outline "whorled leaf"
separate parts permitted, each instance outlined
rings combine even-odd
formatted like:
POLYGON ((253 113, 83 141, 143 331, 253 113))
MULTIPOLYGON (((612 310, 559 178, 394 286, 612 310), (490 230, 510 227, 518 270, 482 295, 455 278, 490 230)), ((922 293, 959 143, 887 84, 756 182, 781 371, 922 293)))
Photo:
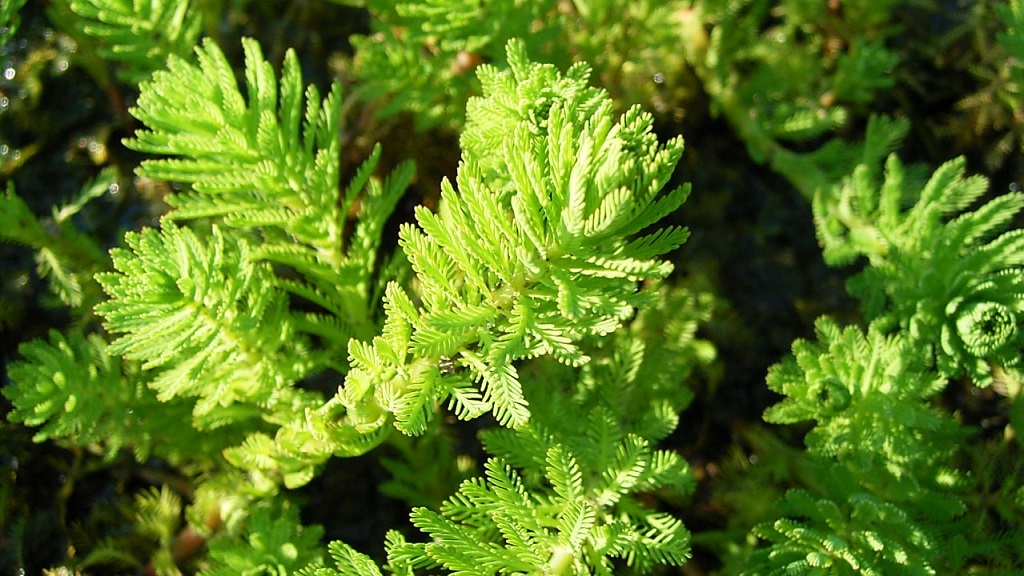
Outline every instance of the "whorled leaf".
POLYGON ((165 221, 161 230, 149 229, 125 235, 128 247, 111 250, 115 271, 96 276, 111 299, 96 306, 96 312, 105 318, 105 327, 117 336, 110 345, 110 351, 141 362, 144 369, 155 373, 151 385, 162 399, 197 397, 196 414, 199 418, 230 406, 266 406, 281 400, 277 395, 304 375, 310 366, 305 343, 290 326, 285 295, 274 288, 268 265, 253 261, 248 243, 212 227, 207 237, 165 221))

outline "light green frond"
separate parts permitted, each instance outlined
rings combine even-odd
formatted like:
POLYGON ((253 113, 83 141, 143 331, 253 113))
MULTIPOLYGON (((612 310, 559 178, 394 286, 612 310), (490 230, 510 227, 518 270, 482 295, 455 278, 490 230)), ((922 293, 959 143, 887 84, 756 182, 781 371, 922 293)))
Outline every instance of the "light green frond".
POLYGON ((376 159, 380 152, 379 145, 371 157, 361 165, 359 171, 350 183, 345 195, 345 206, 351 205, 360 197, 359 210, 347 253, 348 258, 360 265, 363 270, 372 271, 376 265, 382 243, 384 227, 412 180, 415 172, 415 164, 408 161, 402 162, 381 182, 374 179, 367 180, 370 170, 376 167, 376 159))
POLYGON ((252 261, 248 245, 213 227, 208 238, 201 238, 191 231, 166 222, 160 231, 150 229, 125 235, 129 249, 116 249, 111 253, 116 271, 96 276, 111 299, 96 307, 108 330, 117 336, 110 350, 141 362, 144 369, 156 371, 152 384, 164 401, 174 397, 198 397, 196 416, 236 403, 266 405, 278 390, 300 379, 310 368, 305 358, 306 343, 289 328, 286 301, 282 292, 267 287, 273 284, 268 266, 252 261))
POLYGON ((812 419, 818 424, 805 440, 810 451, 850 461, 867 462, 907 473, 942 456, 924 446, 955 429, 953 422, 941 417, 925 402, 938 391, 935 377, 927 372, 923 364, 915 364, 908 343, 901 337, 885 337, 872 328, 866 336, 853 326, 841 330, 834 321, 824 317, 817 324, 819 342, 798 341, 793 345, 794 356, 770 368, 767 380, 769 387, 785 396, 784 400, 766 411, 764 420, 776 423, 789 423, 812 419), (907 412, 899 414, 892 412, 895 405, 907 406, 907 412))
POLYGON ((9 417, 13 421, 39 428, 33 439, 40 442, 46 440, 70 441, 79 446, 91 446, 111 459, 126 450, 131 450, 140 462, 154 455, 176 462, 186 459, 202 459, 208 454, 214 454, 239 438, 237 426, 227 426, 200 434, 190 424, 191 402, 179 400, 160 402, 138 372, 110 353, 105 342, 95 334, 86 336, 76 330, 64 335, 52 330, 48 340, 34 340, 19 347, 22 359, 9 365, 10 384, 4 387, 3 394, 14 405, 9 417))
POLYGON ((939 215, 943 216, 962 211, 972 204, 987 188, 987 180, 980 176, 964 177, 966 161, 962 156, 943 164, 936 170, 921 191, 917 206, 918 210, 926 213, 932 210, 937 210, 939 215))
POLYGON ((583 493, 584 488, 581 472, 574 458, 566 452, 562 446, 556 445, 548 449, 546 455, 547 468, 546 472, 556 494, 567 503, 577 500, 583 493))
POLYGON ((682 565, 689 556, 689 535, 678 520, 664 514, 645 511, 639 505, 613 513, 607 503, 601 503, 594 489, 586 480, 595 471, 577 466, 575 457, 564 446, 554 445, 547 452, 546 463, 541 463, 548 483, 526 485, 523 477, 500 459, 490 459, 486 465, 486 478, 466 480, 457 493, 442 505, 439 513, 420 508, 414 509, 411 516, 414 524, 431 538, 427 544, 399 544, 389 548, 390 565, 440 566, 455 573, 476 574, 589 574, 593 568, 611 566, 610 558, 622 558, 638 574, 648 573, 657 565, 682 565))
POLYGON ((609 506, 614 505, 622 494, 629 492, 640 480, 649 463, 650 450, 646 441, 638 436, 630 435, 625 438, 616 448, 614 461, 603 471, 601 487, 597 494, 597 502, 602 506, 609 506))
POLYGON ((275 273, 259 279, 295 296, 289 305, 299 305, 310 312, 291 316, 295 321, 285 324, 292 330, 312 337, 319 348, 311 361, 345 371, 343 363, 331 359, 343 356, 349 338, 370 338, 378 327, 375 299, 386 282, 402 271, 401 259, 393 259, 385 266, 377 265, 385 224, 412 177, 413 164, 403 163, 380 182, 372 176, 381 154, 379 146, 360 167, 345 190, 340 190, 341 91, 336 83, 324 99, 313 85, 303 89, 301 68, 293 51, 286 52, 279 78, 256 41, 244 38, 244 95, 236 80, 234 70, 216 43, 209 39, 196 49, 195 62, 175 57, 145 84, 133 114, 146 126, 125 143, 131 148, 164 157, 144 160, 139 172, 145 176, 191 184, 191 188, 167 198, 174 208, 169 217, 177 221, 213 218, 227 228, 254 231, 250 259, 273 263, 275 273))
POLYGON ((462 351, 461 356, 479 375, 484 402, 491 406, 495 416, 502 425, 514 428, 524 424, 529 418, 527 402, 523 396, 521 387, 515 367, 507 363, 491 365, 477 354, 469 351, 462 351))
POLYGON ((169 56, 184 56, 193 48, 201 31, 202 24, 199 13, 190 7, 190 0, 70 0, 68 4, 77 17, 72 23, 83 33, 93 38, 99 43, 101 56, 124 65, 118 75, 126 82, 135 83, 148 79, 154 71, 162 69, 169 56))
POLYGON ((805 491, 790 490, 779 508, 788 516, 772 522, 759 525, 754 531, 757 536, 769 542, 769 547, 755 552, 748 564, 749 574, 818 574, 823 573, 853 576, 859 574, 931 576, 937 573, 932 566, 938 551, 927 530, 914 522, 899 507, 863 493, 850 494, 843 502, 816 497, 805 491))
POLYGON ((80 437, 85 445, 102 439, 92 429, 103 423, 104 406, 100 396, 88 394, 89 390, 116 389, 121 383, 119 361, 107 354, 105 343, 97 336, 86 337, 76 331, 66 338, 58 332, 51 331, 48 341, 36 340, 23 344, 19 350, 23 360, 10 366, 11 385, 4 387, 3 394, 15 405, 9 419, 42 429, 34 437, 37 442, 51 438, 80 437))
POLYGON ((183 508, 182 499, 165 485, 159 488, 153 487, 136 495, 134 505, 134 510, 138 528, 143 534, 160 542, 162 546, 169 546, 177 532, 183 508))
POLYGON ((821 482, 838 490, 867 490, 884 500, 899 505, 916 516, 948 521, 964 511, 957 489, 949 480, 948 461, 963 435, 956 421, 936 410, 931 401, 946 385, 946 379, 924 364, 920 356, 914 354, 911 341, 901 335, 885 337, 872 325, 866 335, 854 327, 841 328, 833 321, 825 317, 817 322, 818 342, 794 342, 793 356, 770 368, 767 380, 769 387, 785 396, 784 400, 765 411, 764 420, 781 424, 815 419, 816 423, 805 439, 808 452, 825 465, 817 474, 821 482))
MULTIPOLYGON (((197 191, 210 197, 204 201, 211 206, 258 206, 288 210, 298 219, 315 209, 324 226, 341 227, 336 188, 340 160, 337 134, 340 112, 340 88, 336 85, 328 97, 321 101, 316 90, 310 87, 303 98, 300 67, 293 51, 286 54, 280 83, 255 40, 243 39, 247 100, 238 89, 231 66, 218 46, 209 39, 196 49, 198 65, 177 57, 142 86, 142 93, 132 113, 147 127, 125 143, 133 149, 172 158, 143 161, 140 173, 153 178, 191 183, 197 191)), ((185 194, 172 199, 180 218, 191 218, 191 201, 197 197, 185 194)), ((211 208, 201 208, 196 214, 209 213, 211 208)))
POLYGON ((308 566, 296 574, 299 576, 382 576, 380 569, 369 557, 358 552, 343 542, 333 541, 328 546, 328 553, 333 561, 332 567, 318 565, 308 566))

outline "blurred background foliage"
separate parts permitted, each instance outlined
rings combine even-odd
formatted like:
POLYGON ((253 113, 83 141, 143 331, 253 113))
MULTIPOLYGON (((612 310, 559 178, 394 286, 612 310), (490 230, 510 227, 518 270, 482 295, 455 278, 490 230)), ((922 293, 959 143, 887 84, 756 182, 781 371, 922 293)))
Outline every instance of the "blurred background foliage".
MULTIPOLYGON (((339 79, 345 88, 344 168, 352 170, 379 140, 383 145, 382 170, 412 158, 418 165, 418 177, 394 219, 394 230, 421 203, 436 207, 441 177, 454 177, 465 101, 479 89, 472 69, 485 62, 501 66, 507 39, 525 37, 532 58, 565 67, 582 59, 594 68, 593 78, 624 108, 639 103, 656 115, 660 137, 683 134, 688 147, 674 179, 693 183, 694 193, 675 219, 694 233, 675 258, 677 280, 716 294, 713 315, 700 332, 718 348, 718 363, 696 378, 696 398, 669 444, 689 460, 697 473, 697 494, 677 510, 695 536, 695 556, 682 573, 713 574, 786 487, 807 473, 798 454, 799 430, 765 428, 760 415, 775 398, 763 383, 767 367, 788 353, 793 339, 812 335, 814 319, 827 311, 839 319, 858 317, 844 290, 845 272, 824 266, 808 203, 814 191, 848 174, 870 116, 885 115, 910 121, 901 157, 933 168, 959 154, 967 158, 968 172, 987 175, 995 192, 1019 189, 1024 181, 1024 14, 1017 3, 959 0, 633 0, 441 0, 396 2, 389 0, 193 0, 187 14, 152 12, 143 45, 99 24, 102 0, 2 0, 0 45, 0 189, 12 185, 31 211, 44 217, 43 235, 0 243, 0 363, 11 363, 19 344, 71 323, 67 305, 86 312, 97 297, 91 278, 125 230, 156 222, 165 209, 161 198, 175 185, 134 175, 140 157, 120 143, 137 128, 128 112, 138 95, 138 84, 170 54, 188 55, 201 35, 217 39, 231 61, 241 65, 239 36, 257 37, 271 62, 279 62, 288 47, 297 51, 307 81, 322 86, 339 79)), ((110 460, 50 443, 32 444, 30 432, 3 420, 0 438, 0 570, 33 574, 65 562, 89 573, 145 570, 140 558, 158 558, 160 523, 174 526, 180 504, 150 487, 175 483, 176 474, 157 460, 138 465, 128 456, 110 460), (151 514, 149 536, 133 529, 145 509, 164 510, 166 518, 151 514)), ((303 522, 323 524, 328 539, 340 538, 363 550, 377 549, 384 529, 405 524, 407 505, 386 496, 410 491, 387 474, 426 449, 410 442, 384 463, 366 457, 333 464, 304 490, 303 522)), ((992 391, 951 385, 942 401, 981 437, 969 467, 981 476, 992 503, 1011 501, 1004 478, 1022 474, 1018 445, 1003 438, 1021 407, 992 391)), ((416 503, 442 498, 465 476, 464 471, 437 471, 443 485, 420 488, 416 503)), ((996 534, 1014 511, 993 509, 990 528, 996 534)))

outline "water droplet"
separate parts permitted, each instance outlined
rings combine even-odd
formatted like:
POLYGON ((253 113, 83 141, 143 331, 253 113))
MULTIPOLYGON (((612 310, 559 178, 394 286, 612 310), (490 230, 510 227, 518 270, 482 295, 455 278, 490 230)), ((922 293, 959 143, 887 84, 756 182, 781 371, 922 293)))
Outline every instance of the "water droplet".
POLYGON ((87 148, 89 156, 93 163, 98 165, 106 163, 107 157, 107 148, 104 143, 92 139, 89 143, 87 148))
POLYGON ((0 109, 5 110, 9 107, 10 101, 8 100, 10 99, 5 96, 0 96, 0 109))
POLYGON ((1009 190, 1012 192, 1017 192, 1021 191, 1022 188, 1019 182, 1012 182, 1009 186, 1009 190))
POLYGON ((1 145, 0 146, 0 156, 6 156, 10 151, 9 145, 3 144, 1 145))
POLYGON ((659 73, 654 74, 653 79, 656 84, 663 84, 665 81, 665 76, 664 74, 659 72, 659 73))
POLYGON ((3 75, 6 80, 13 80, 16 75, 16 70, 12 67, 8 67, 10 68, 5 69, 3 75))
POLYGON ((112 183, 108 188, 108 194, 112 196, 116 197, 120 194, 119 185, 116 183, 112 183))

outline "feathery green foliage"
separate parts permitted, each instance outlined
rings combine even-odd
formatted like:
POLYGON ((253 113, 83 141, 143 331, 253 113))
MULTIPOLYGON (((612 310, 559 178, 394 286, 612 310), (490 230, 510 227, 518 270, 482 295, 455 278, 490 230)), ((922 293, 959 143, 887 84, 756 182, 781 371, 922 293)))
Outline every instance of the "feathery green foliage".
POLYGON ((929 374, 909 343, 899 336, 887 337, 871 328, 866 336, 854 327, 840 328, 832 319, 822 318, 816 323, 818 342, 798 341, 793 344, 793 357, 772 367, 767 378, 768 387, 784 395, 784 399, 767 410, 764 420, 774 423, 793 423, 813 419, 817 423, 804 440, 809 451, 848 462, 863 470, 882 468, 897 476, 920 474, 921 461, 937 461, 950 456, 941 447, 955 445, 955 423, 929 406, 926 402, 945 387, 945 378, 929 374))
POLYGON ((879 321, 883 331, 901 328, 922 352, 932 357, 939 372, 948 377, 969 376, 978 386, 989 386, 995 374, 1006 373, 1019 380, 1022 338, 1019 327, 1024 309, 1024 282, 1021 278, 1024 231, 1005 229, 1024 206, 1024 193, 1010 192, 994 197, 973 211, 964 211, 985 193, 988 183, 980 176, 965 177, 963 158, 945 163, 924 182, 894 156, 890 156, 885 165, 884 180, 872 164, 861 164, 841 185, 822 191, 815 199, 815 220, 829 263, 844 264, 863 254, 872 265, 849 281, 850 292, 862 299, 867 317, 879 321))
POLYGON ((891 0, 867 0, 854 5, 796 0, 700 0, 686 12, 683 43, 687 59, 713 103, 713 110, 723 116, 745 143, 750 157, 782 173, 807 197, 846 173, 857 153, 835 139, 818 145, 832 131, 848 123, 868 103, 895 84, 892 73, 900 63, 899 52, 887 45, 888 39, 897 38, 902 29, 893 16, 902 4, 891 0))
POLYGON ((936 543, 929 536, 928 531, 916 525, 899 507, 867 494, 852 494, 846 500, 838 502, 823 498, 816 498, 803 490, 788 491, 779 511, 788 515, 772 523, 758 526, 754 533, 774 544, 752 557, 747 574, 776 575, 810 575, 826 574, 840 576, 872 575, 877 576, 889 575, 926 576, 937 574, 928 562, 929 556, 935 553, 936 543))
MULTIPOLYGON (((117 338, 111 345, 155 375, 151 384, 163 400, 195 397, 195 426, 201 430, 250 419, 251 432, 245 442, 225 454, 243 469, 264 470, 294 486, 306 482, 313 476, 313 467, 333 454, 364 453, 382 438, 336 421, 337 403, 324 405, 322 396, 295 386, 305 377, 328 367, 342 373, 349 367, 339 358, 351 337, 375 332, 378 284, 389 276, 377 273, 383 226, 411 177, 412 164, 403 164, 383 183, 371 178, 379 156, 379 148, 360 169, 344 191, 340 190, 340 88, 337 84, 323 101, 313 86, 303 91, 295 53, 286 54, 280 84, 256 41, 244 40, 246 93, 243 98, 224 54, 212 40, 197 49, 198 65, 174 56, 146 82, 134 112, 147 127, 126 143, 134 149, 170 157, 144 161, 139 171, 146 176, 189 183, 193 187, 168 199, 173 208, 160 229, 128 234, 128 248, 112 251, 116 271, 98 276, 111 298, 96 308, 117 338), (280 435, 275 442, 265 433, 288 421, 296 430, 291 441, 280 435), (174 222, 214 219, 208 228, 197 223, 187 229, 174 222), (265 431, 259 421, 275 426, 265 431)), ((264 477, 263 487, 276 482, 264 477)))
POLYGON ((768 409, 763 417, 769 422, 786 424, 815 419, 816 425, 804 438, 819 482, 815 493, 791 489, 779 509, 784 518, 756 526, 754 533, 772 544, 752 556, 753 573, 782 574, 814 574, 826 568, 832 574, 935 574, 942 552, 934 540, 938 532, 966 510, 957 493, 964 485, 961 475, 951 468, 954 450, 964 435, 956 422, 930 405, 929 400, 945 387, 946 379, 928 371, 922 359, 900 335, 884 337, 873 325, 865 335, 856 327, 840 328, 833 320, 824 317, 817 322, 818 342, 797 341, 793 346, 793 356, 772 367, 767 380, 769 387, 784 395, 784 400, 768 409))
MULTIPOLYGON (((694 320, 706 312, 707 301, 685 290, 664 290, 664 305, 643 311, 629 332, 596 343, 592 360, 580 369, 548 359, 535 360, 523 387, 533 407, 531 421, 518 429, 500 428, 485 430, 482 439, 487 452, 496 455, 485 464, 485 476, 464 481, 458 491, 435 511, 422 507, 413 508, 412 523, 431 537, 427 543, 410 541, 394 530, 387 536, 388 570, 394 574, 412 574, 415 569, 437 569, 466 574, 646 574, 660 565, 681 565, 689 556, 689 535, 680 520, 651 506, 652 495, 687 494, 694 488, 688 464, 676 452, 654 449, 654 444, 672 432, 678 423, 678 412, 687 405, 693 393, 679 382, 697 365, 704 343, 694 338, 694 320), (665 314, 667 308, 694 313, 668 319, 665 314), (638 415, 641 404, 660 407, 638 415)), ((369 559, 337 541, 330 546, 338 570, 323 568, 308 573, 322 575, 380 573, 369 559)))
POLYGON ((151 559, 152 566, 159 573, 173 573, 177 570, 173 554, 174 539, 179 528, 183 505, 181 498, 167 487, 163 486, 159 490, 154 487, 137 495, 135 499, 135 516, 139 533, 157 543, 158 547, 151 559))
MULTIPOLYGON (((774 423, 793 423, 813 419, 817 423, 805 438, 808 452, 840 461, 865 483, 885 491, 884 496, 889 502, 902 497, 924 499, 930 494, 948 490, 950 481, 957 475, 948 468, 953 450, 963 435, 955 421, 934 408, 927 402, 945 387, 946 379, 928 372, 920 358, 900 335, 885 337, 872 326, 866 336, 856 327, 840 328, 834 321, 824 317, 817 322, 818 342, 797 341, 793 346, 793 356, 772 367, 767 378, 768 386, 786 397, 766 411, 764 420, 774 423), (889 483, 900 483, 895 491, 889 483)), ((962 508, 953 502, 941 507, 933 497, 921 510, 945 510, 952 516, 962 508)))
POLYGON ((383 334, 369 343, 353 341, 349 349, 353 365, 343 392, 346 405, 367 415, 362 420, 373 425, 391 412, 400 431, 422 433, 435 403, 449 398, 459 418, 472 418, 490 409, 501 424, 518 427, 530 417, 514 362, 548 354, 569 365, 581 365, 589 359, 577 345, 584 337, 611 333, 638 307, 651 303, 652 293, 638 290, 640 280, 667 277, 672 265, 655 258, 681 245, 687 230, 675 226, 634 237, 684 202, 688 189, 684 187, 659 196, 683 148, 679 138, 660 146, 651 131, 651 117, 634 109, 614 123, 610 104, 598 101, 599 93, 585 87, 586 69, 578 66, 561 78, 550 65, 529 64, 522 44, 511 42, 507 50, 511 71, 500 73, 488 66, 480 70, 486 96, 470 106, 464 157, 455 187, 444 181, 439 214, 417 208, 419 227, 403 226, 400 242, 415 271, 423 306, 419 309, 398 285, 390 285, 385 296, 386 318, 383 334), (494 145, 501 125, 509 127, 503 153, 474 154, 484 145, 494 145), (452 363, 455 370, 441 370, 444 362, 452 363), (477 123, 488 126, 488 131, 472 129, 477 123), (580 97, 591 104, 579 107, 580 97))
POLYGON ((457 494, 442 505, 439 513, 422 508, 413 509, 412 522, 433 538, 426 544, 404 542, 397 534, 392 534, 388 551, 390 565, 414 567, 442 567, 455 573, 498 574, 530 573, 543 574, 615 573, 613 564, 608 558, 624 558, 634 573, 642 574, 659 564, 681 565, 688 556, 688 534, 680 521, 665 514, 634 511, 641 520, 637 523, 627 512, 611 513, 605 508, 625 492, 650 480, 650 472, 645 470, 650 454, 641 440, 631 436, 616 452, 616 467, 607 471, 597 486, 585 487, 583 473, 572 455, 558 447, 548 450, 545 475, 551 487, 542 494, 532 493, 525 486, 521 477, 499 459, 490 459, 486 466, 486 479, 466 480, 457 494))
POLYGON ((753 573, 814 573, 827 568, 832 573, 919 574, 960 573, 973 557, 999 548, 998 540, 1019 541, 1019 527, 992 527, 969 497, 972 490, 987 491, 988 480, 970 477, 954 469, 959 447, 968 432, 936 407, 933 399, 954 378, 967 377, 974 386, 986 387, 999 378, 999 388, 1014 391, 1020 387, 1020 229, 1006 230, 1024 205, 1024 196, 1015 191, 990 198, 973 211, 966 210, 986 193, 987 183, 982 177, 965 177, 963 158, 945 163, 929 176, 889 155, 883 176, 876 166, 903 134, 878 119, 869 125, 861 162, 848 178, 815 194, 814 214, 826 261, 834 265, 847 264, 863 256, 869 264, 848 282, 849 292, 860 299, 870 324, 866 334, 828 319, 818 320, 818 343, 799 341, 793 345, 794 356, 771 368, 768 386, 787 397, 764 413, 767 421, 779 423, 817 421, 806 437, 810 464, 816 471, 816 485, 803 492, 790 492, 780 511, 788 517, 759 525, 754 532, 772 544, 751 556, 753 573))
MULTIPOLYGON (((892 0, 852 3, 793 0, 563 1, 369 0, 374 35, 353 40, 354 58, 311 38, 298 49, 330 52, 330 69, 371 102, 354 126, 396 128, 379 118, 406 111, 418 127, 459 127, 462 160, 456 177, 399 229, 394 257, 384 230, 413 175, 408 162, 379 178, 380 146, 344 181, 341 144, 361 138, 341 131, 349 105, 336 82, 326 93, 305 84, 297 55, 285 43, 316 10, 297 2, 272 32, 273 52, 285 54, 279 73, 254 39, 242 40, 243 63, 233 63, 212 38, 191 50, 201 28, 226 37, 239 8, 216 1, 62 0, 50 3, 50 21, 74 33, 82 61, 101 56, 121 74, 122 87, 95 73, 114 107, 141 82, 132 113, 141 126, 125 145, 146 156, 134 181, 164 189, 171 209, 158 227, 129 233, 109 255, 80 225, 111 185, 129 180, 111 168, 50 216, 36 216, 10 183, 0 201, 0 237, 35 249, 40 272, 74 320, 67 330, 23 345, 3 390, 13 422, 37 428, 35 439, 71 447, 76 455, 58 496, 62 520, 75 479, 131 450, 138 462, 121 485, 149 484, 120 515, 135 527, 68 556, 62 573, 114 566, 155 573, 347 575, 400 574, 649 574, 681 567, 695 549, 721 537, 687 531, 722 512, 711 491, 728 480, 699 425, 677 430, 701 376, 708 376, 707 407, 714 410, 735 392, 715 394, 714 348, 696 334, 716 303, 712 296, 665 282, 687 229, 662 223, 687 198, 688 186, 666 190, 683 150, 680 137, 659 142, 653 117, 630 104, 643 101, 659 114, 658 132, 676 128, 688 106, 682 93, 724 115, 747 145, 750 158, 782 172, 810 199, 827 263, 865 265, 847 286, 863 303, 866 329, 820 318, 815 340, 798 340, 766 380, 783 399, 763 413, 769 423, 803 425, 806 449, 784 448, 762 464, 735 443, 729 445, 748 470, 763 470, 734 508, 785 493, 769 516, 767 501, 719 540, 728 572, 747 574, 1015 574, 1024 537, 1019 430, 1022 425, 1020 230, 1011 230, 1024 201, 1019 192, 983 199, 986 183, 953 160, 930 175, 889 155, 909 130, 906 122, 872 118, 860 145, 827 139, 836 127, 858 127, 876 96, 897 85, 892 72, 911 51, 891 42, 902 30, 892 0), (384 567, 340 541, 323 546, 324 529, 301 524, 298 505, 326 459, 366 454, 388 442, 372 455, 392 477, 377 486, 412 506, 410 533, 387 532, 384 567), (974 413, 978 396, 995 415, 974 413), (677 438, 699 440, 682 451, 677 438)), ((5 517, 19 473, 4 447, 0 468, 0 561, 9 557, 7 542, 29 540, 25 522, 5 517)), ((1019 53, 1020 3, 996 8, 1007 30, 992 53, 1019 53)), ((1019 65, 1010 58, 993 93, 1019 111, 1019 65)), ((33 67, 28 61, 4 70, 2 109, 33 67)), ((9 22, 23 1, 0 7, 0 25, 9 22)), ((108 161, 125 168, 135 157, 118 150, 108 161)), ((253 19, 244 26, 267 41, 267 30, 253 19)), ((753 438, 744 422, 732 422, 736 437, 753 438)))
POLYGON ((478 90, 478 83, 472 69, 482 62, 503 60, 505 43, 512 38, 533 38, 533 46, 542 45, 551 34, 533 29, 533 23, 554 11, 556 3, 552 0, 534 1, 501 1, 431 0, 394 3, 386 0, 371 0, 367 5, 379 29, 374 35, 353 38, 357 52, 355 73, 362 80, 356 94, 365 100, 386 102, 377 113, 386 116, 407 110, 415 113, 416 127, 425 128, 439 124, 458 125, 463 118, 467 99, 478 90))
POLYGON ((170 55, 184 56, 192 49, 201 31, 202 21, 198 13, 190 8, 191 0, 62 0, 76 16, 72 21, 79 32, 94 39, 98 43, 100 56, 122 65, 117 74, 124 82, 137 83, 149 77, 154 71, 162 68, 170 55))
POLYGON ((133 451, 137 460, 142 461, 154 455, 176 462, 186 460, 203 460, 240 438, 234 426, 227 427, 218 435, 202 435, 189 426, 190 403, 182 401, 160 402, 136 367, 112 354, 103 339, 95 334, 87 336, 75 330, 66 336, 52 330, 48 341, 36 340, 24 344, 19 348, 22 359, 9 366, 8 374, 13 384, 3 387, 3 394, 15 406, 7 418, 39 429, 34 438, 38 441, 57 439, 93 449, 112 460, 125 447, 133 451))
POLYGON ((239 91, 233 71, 219 47, 209 40, 196 50, 198 65, 175 57, 146 84, 133 113, 146 127, 125 143, 134 150, 170 157, 143 161, 139 171, 147 177, 193 184, 193 189, 169 197, 174 220, 215 218, 234 229, 259 231, 260 239, 255 248, 256 257, 295 270, 301 278, 278 277, 275 282, 282 288, 323 310, 297 316, 296 329, 321 337, 329 348, 342 350, 350 337, 368 337, 376 331, 374 313, 380 288, 374 281, 383 227, 412 176, 412 164, 404 163, 382 183, 370 178, 379 160, 379 148, 360 168, 343 193, 339 195, 341 92, 337 83, 323 101, 314 85, 303 91, 301 70, 294 52, 287 52, 279 81, 255 40, 242 40, 245 54, 245 96, 239 91), (357 223, 348 223, 349 212, 357 213, 357 223))
POLYGON ((808 151, 807 147, 845 124, 877 96, 894 87, 894 71, 900 63, 900 53, 887 44, 902 31, 893 16, 900 4, 891 0, 870 0, 852 6, 798 1, 747 0, 651 1, 524 2, 444 0, 404 0, 400 2, 368 2, 377 29, 372 36, 356 38, 356 74, 362 85, 358 93, 368 101, 386 100, 378 112, 387 116, 403 111, 412 112, 419 129, 438 125, 462 128, 461 109, 480 88, 469 71, 485 62, 503 69, 509 64, 500 49, 509 38, 521 38, 534 58, 563 67, 573 62, 587 62, 594 68, 596 82, 611 94, 620 111, 638 102, 665 115, 680 117, 686 112, 675 107, 701 90, 711 98, 713 112, 722 114, 745 143, 752 158, 781 172, 809 197, 816 188, 845 173, 855 155, 837 140, 808 151))
POLYGON ((142 363, 142 369, 154 372, 150 386, 157 391, 161 400, 198 397, 195 409, 198 428, 210 426, 205 417, 222 418, 225 409, 233 410, 235 420, 259 414, 252 406, 274 407, 299 401, 290 387, 311 369, 307 343, 291 329, 285 293, 274 289, 268 264, 253 261, 245 241, 223 234, 215 225, 202 240, 190 230, 166 222, 160 231, 149 229, 125 235, 130 250, 116 249, 110 252, 117 272, 101 274, 97 277, 111 298, 96 307, 110 333, 121 335, 111 343, 111 351, 142 363))

